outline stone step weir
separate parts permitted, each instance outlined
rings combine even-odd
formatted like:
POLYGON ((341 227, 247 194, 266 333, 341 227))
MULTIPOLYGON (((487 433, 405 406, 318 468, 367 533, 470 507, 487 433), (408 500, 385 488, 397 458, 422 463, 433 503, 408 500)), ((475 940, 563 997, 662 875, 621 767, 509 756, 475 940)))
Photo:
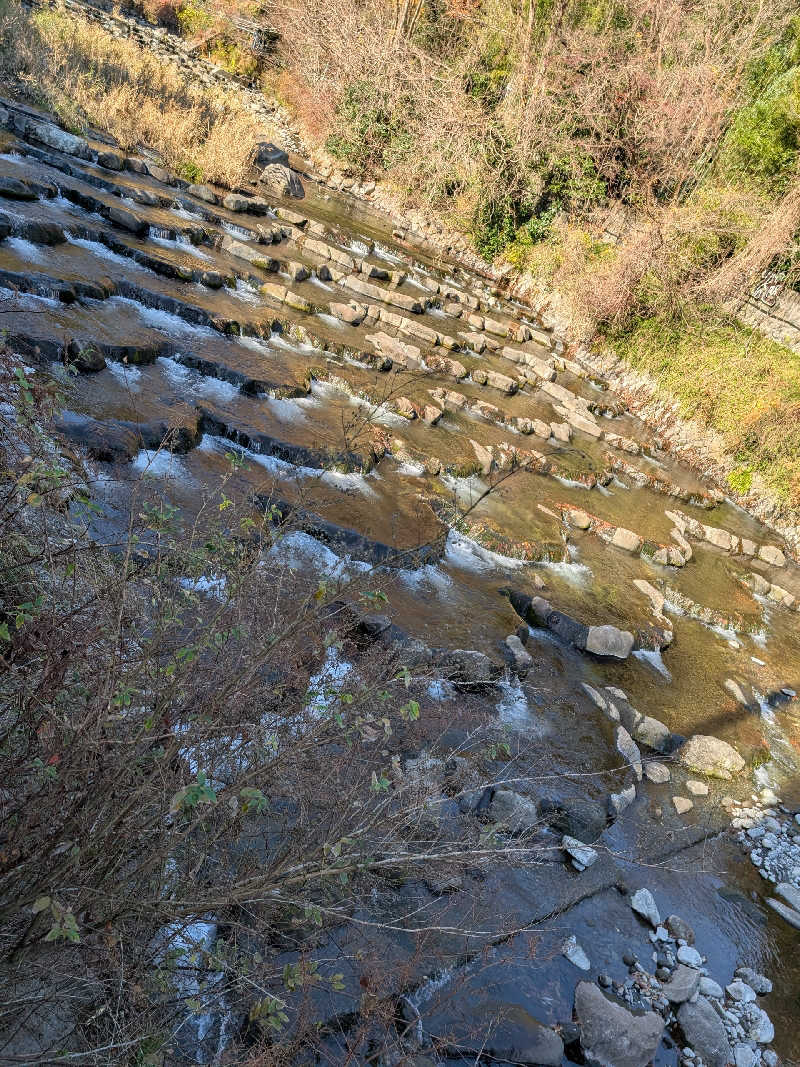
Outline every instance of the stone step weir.
POLYGON ((556 576, 607 552, 608 588, 618 567, 622 589, 635 580, 643 597, 627 593, 610 614, 617 626, 578 620, 603 618, 601 602, 582 612, 578 598, 552 577, 546 605, 528 609, 536 626, 580 650, 609 661, 667 649, 676 631, 691 623, 743 635, 761 633, 766 617, 760 601, 793 611, 798 603, 796 567, 782 546, 765 536, 734 532, 722 495, 673 463, 618 397, 572 358, 553 334, 464 268, 425 261, 390 235, 333 218, 328 200, 293 200, 257 184, 234 191, 183 182, 156 165, 62 130, 47 118, 10 102, 0 112, 10 138, 0 168, 0 283, 23 312, 36 310, 24 328, 14 319, 7 341, 32 361, 72 364, 76 401, 62 417, 63 433, 95 459, 134 473, 162 447, 189 463, 193 477, 205 478, 212 457, 229 449, 257 463, 240 488, 283 502, 290 524, 332 552, 368 564, 426 573, 451 566, 450 537, 483 566, 520 566, 556 576), (389 509, 394 498, 404 516, 425 508, 438 533, 413 546, 392 542, 391 521, 373 528, 369 508, 389 509), (737 610, 724 610, 715 575, 715 608, 702 605, 702 585, 718 553, 730 558, 737 610), (314 471, 331 477, 317 507, 287 495, 293 481, 307 486, 314 471), (259 471, 276 483, 266 496, 258 487, 259 471), (360 426, 353 444, 341 428, 350 423, 360 426), (715 509, 723 516, 710 526, 700 516, 715 509), (500 500, 497 491, 506 483, 518 487, 500 500), (624 499, 636 502, 628 517, 624 499))

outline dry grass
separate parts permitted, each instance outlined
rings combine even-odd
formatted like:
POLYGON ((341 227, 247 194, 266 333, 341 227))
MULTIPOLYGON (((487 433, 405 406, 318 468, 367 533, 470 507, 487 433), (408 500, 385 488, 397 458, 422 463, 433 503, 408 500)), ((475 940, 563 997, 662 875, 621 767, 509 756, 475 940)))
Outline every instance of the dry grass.
POLYGON ((232 186, 241 182, 248 170, 254 146, 264 131, 244 107, 237 93, 191 85, 178 71, 129 41, 115 39, 96 26, 80 23, 54 12, 38 13, 30 19, 12 6, 2 19, 2 77, 21 85, 32 99, 54 111, 75 130, 95 126, 109 132, 126 152, 145 146, 158 152, 166 166, 194 180, 202 179, 232 186))

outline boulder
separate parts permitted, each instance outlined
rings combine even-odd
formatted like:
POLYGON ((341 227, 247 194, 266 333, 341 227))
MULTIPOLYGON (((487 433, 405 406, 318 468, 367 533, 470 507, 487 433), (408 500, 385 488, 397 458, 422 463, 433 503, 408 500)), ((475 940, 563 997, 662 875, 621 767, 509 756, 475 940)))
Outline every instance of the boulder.
POLYGON ((690 770, 713 777, 729 780, 744 769, 745 761, 733 747, 724 741, 709 735, 694 735, 685 742, 678 752, 677 757, 678 762, 690 770))
POLYGON ((568 835, 564 835, 562 839, 562 847, 573 860, 583 868, 587 868, 596 862, 598 855, 596 850, 577 839, 568 835))
POLYGON ((173 185, 173 177, 167 169, 152 163, 147 164, 148 173, 156 180, 164 184, 169 185, 173 185))
POLYGON ((643 541, 641 537, 633 531, 620 527, 618 527, 611 538, 610 543, 616 547, 632 553, 636 553, 640 551, 643 541))
POLYGON ((14 177, 0 176, 0 196, 8 199, 33 201, 37 199, 37 194, 28 184, 14 177))
POLYGON ((493 822, 500 824, 512 834, 521 834, 532 831, 538 828, 540 824, 539 812, 535 802, 511 790, 503 789, 497 789, 494 793, 489 810, 489 816, 493 822))
POLYGON ((669 782, 671 778, 670 769, 661 763, 651 761, 644 764, 643 771, 645 777, 650 781, 656 784, 664 784, 669 782))
POLYGON ((709 1067, 726 1067, 732 1059, 732 1053, 723 1021, 706 998, 700 997, 693 1003, 688 1001, 682 1004, 677 1013, 677 1017, 687 1043, 704 1062, 709 1067))
POLYGON ((265 141, 261 141, 256 144, 253 155, 253 163, 258 166, 265 167, 271 165, 280 165, 288 167, 289 161, 288 153, 271 142, 265 141))
POLYGON ((676 813, 680 815, 684 814, 691 810, 694 806, 693 802, 688 798, 680 796, 673 796, 672 800, 676 813))
POLYGON ((83 138, 63 130, 51 123, 43 123, 39 124, 32 124, 29 132, 37 140, 58 151, 87 160, 91 159, 93 155, 87 141, 83 138))
POLYGON ((524 647, 519 637, 515 634, 510 634, 505 640, 505 644, 513 658, 515 668, 517 671, 526 670, 531 666, 533 661, 531 656, 524 647))
POLYGON ((233 193, 229 193, 223 199, 222 204, 228 210, 234 213, 246 213, 250 208, 251 202, 249 198, 233 193))
POLYGON ((786 561, 784 553, 780 549, 775 546, 767 545, 762 545, 757 552, 760 559, 769 564, 778 567, 783 567, 786 561))
POLYGON ((342 321, 354 326, 358 326, 363 321, 367 314, 367 307, 354 301, 347 302, 349 303, 333 302, 329 305, 329 313, 342 321))
POLYGON ((112 222, 126 230, 137 235, 142 236, 148 232, 149 228, 148 222, 127 209, 112 204, 107 211, 107 218, 112 222))
POLYGON ((103 168, 115 171, 121 171, 124 167, 125 163, 125 159, 120 153, 110 150, 98 153, 97 160, 98 165, 103 168))
POLYGON ((636 796, 636 790, 633 784, 617 793, 609 794, 608 801, 609 814, 614 818, 618 818, 633 802, 636 796))
POLYGON ((676 915, 674 914, 667 917, 665 925, 672 938, 684 940, 690 946, 694 944, 695 940, 695 934, 693 929, 687 921, 676 915))
POLYGON ((695 996, 699 988, 701 976, 697 969, 680 964, 676 968, 668 982, 663 985, 662 991, 669 1001, 674 1004, 681 1004, 695 996))
POLYGON ((660 1043, 664 1025, 663 1019, 653 1011, 636 1016, 620 1005, 609 1000, 595 984, 588 982, 580 982, 575 991, 575 1014, 580 1030, 580 1040, 588 1063, 598 1067, 646 1067, 651 1061, 660 1043))
POLYGON ((259 177, 259 181, 281 195, 301 199, 305 196, 304 189, 299 177, 286 164, 271 163, 264 168, 259 177))
POLYGON ((568 798, 561 800, 543 798, 539 804, 539 812, 541 819, 553 829, 577 839, 582 842, 591 842, 596 840, 607 827, 607 814, 604 806, 597 802, 580 798, 568 798))
POLYGON ((612 625, 589 626, 585 646, 585 650, 596 655, 624 660, 628 658, 633 648, 634 642, 634 635, 627 631, 623 631, 612 625))
POLYGON ((191 195, 209 204, 214 205, 218 203, 218 196, 212 187, 206 184, 194 184, 189 186, 187 192, 191 195))

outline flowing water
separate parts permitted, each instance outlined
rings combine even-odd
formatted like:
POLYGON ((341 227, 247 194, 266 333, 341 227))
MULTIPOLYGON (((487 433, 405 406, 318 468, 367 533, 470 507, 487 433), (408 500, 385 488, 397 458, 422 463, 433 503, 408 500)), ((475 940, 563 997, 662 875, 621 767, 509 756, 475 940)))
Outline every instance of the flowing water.
MULTIPOLYGON (((537 629, 527 641, 537 667, 524 684, 510 677, 497 711, 511 729, 540 739, 557 774, 603 772, 611 765, 605 728, 580 683, 621 688, 640 711, 660 719, 678 734, 713 733, 761 764, 758 785, 771 784, 788 805, 800 802, 797 768, 800 705, 766 699, 783 688, 800 692, 800 567, 768 550, 781 541, 660 449, 651 432, 573 362, 520 305, 503 300, 482 277, 403 243, 384 216, 308 181, 303 202, 274 200, 270 214, 238 214, 131 171, 112 172, 8 133, 4 139, 0 176, 31 183, 33 199, 2 199, 13 235, 0 244, 3 324, 14 344, 62 374, 65 342, 82 369, 71 385, 63 427, 79 443, 117 441, 119 419, 143 425, 188 426, 192 446, 177 455, 145 439, 134 452, 111 448, 98 487, 112 510, 139 476, 156 477, 187 517, 197 510, 202 494, 229 466, 226 453, 235 446, 248 461, 226 490, 247 501, 256 490, 299 501, 324 518, 408 555, 392 570, 392 620, 433 645, 480 649, 499 659, 504 637, 520 625, 500 586, 545 596, 555 608, 586 623, 644 632, 665 620, 675 636, 667 648, 643 647, 623 662, 589 658, 537 629), (746 552, 730 552, 692 534, 694 521, 754 543, 746 552), (635 532, 649 549, 630 552, 608 542, 615 527, 635 532), (343 321, 335 306, 354 300, 369 306, 369 317, 357 326, 343 321), (122 202, 142 225, 120 228, 107 214, 122 202), (639 585, 644 580, 665 598, 661 620, 639 585), (442 528, 454 502, 469 513, 457 530, 442 528), (663 545, 682 553, 680 567, 654 561, 663 545), (743 705, 723 685, 730 678, 754 698, 743 705), (52 243, 41 223, 60 227, 64 239, 52 243), (517 449, 523 468, 509 471, 509 448, 517 449), (692 557, 680 548, 682 515, 692 557), (86 353, 102 354, 89 371, 86 353)), ((694 923, 713 974, 727 977, 738 959, 762 967, 777 983, 769 1008, 786 1062, 800 1062, 800 1039, 794 1026, 800 965, 791 949, 796 934, 764 905, 765 887, 735 848, 723 841, 642 873, 632 859, 642 826, 672 842, 710 816, 726 788, 719 786, 682 821, 671 814, 664 788, 643 783, 637 820, 619 821, 610 832, 621 878, 661 894, 662 915, 674 910, 694 923)), ((544 971, 515 939, 492 960, 496 999, 512 1005, 535 1001, 545 1022, 569 1018, 576 971, 558 955, 544 971)), ((612 889, 573 907, 567 927, 592 948, 592 963, 616 977, 622 947, 644 938, 612 889)), ((553 892, 535 870, 476 893, 476 908, 492 898, 529 916, 553 892)), ((302 534, 289 548, 302 565, 336 573, 341 561, 326 547, 302 534)), ((546 956, 567 921, 549 923, 542 936, 546 956)), ((667 1048, 658 1063, 677 1062, 667 1048)))

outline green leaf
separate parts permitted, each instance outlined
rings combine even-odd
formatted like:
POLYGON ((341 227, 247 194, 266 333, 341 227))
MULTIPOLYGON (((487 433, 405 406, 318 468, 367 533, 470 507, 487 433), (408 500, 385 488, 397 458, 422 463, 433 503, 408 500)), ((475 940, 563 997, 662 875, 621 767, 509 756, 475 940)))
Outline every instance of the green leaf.
POLYGON ((37 914, 49 908, 51 904, 51 899, 49 895, 44 895, 37 898, 34 903, 32 909, 33 913, 37 914))
POLYGON ((7 623, 3 622, 4 623, 0 623, 0 639, 10 642, 11 638, 9 630, 7 623))

